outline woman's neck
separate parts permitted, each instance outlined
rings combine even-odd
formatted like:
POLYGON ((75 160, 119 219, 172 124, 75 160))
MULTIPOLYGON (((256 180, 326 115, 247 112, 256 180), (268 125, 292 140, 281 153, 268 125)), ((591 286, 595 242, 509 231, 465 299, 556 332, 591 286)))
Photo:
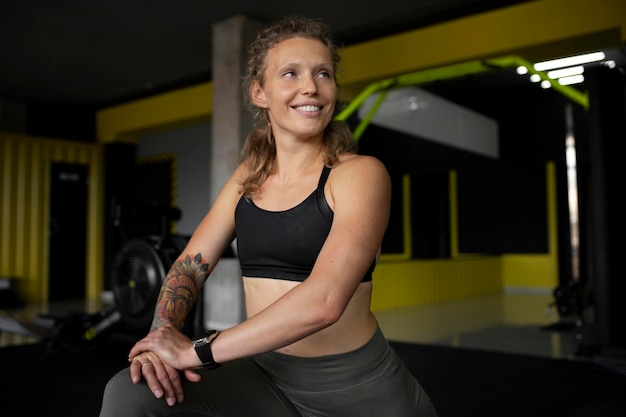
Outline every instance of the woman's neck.
POLYGON ((296 175, 301 175, 307 172, 311 169, 317 169, 323 165, 323 156, 320 150, 319 142, 311 142, 309 143, 301 143, 297 146, 277 146, 276 153, 276 159, 274 165, 273 174, 277 175, 280 177, 284 176, 289 177, 296 175))

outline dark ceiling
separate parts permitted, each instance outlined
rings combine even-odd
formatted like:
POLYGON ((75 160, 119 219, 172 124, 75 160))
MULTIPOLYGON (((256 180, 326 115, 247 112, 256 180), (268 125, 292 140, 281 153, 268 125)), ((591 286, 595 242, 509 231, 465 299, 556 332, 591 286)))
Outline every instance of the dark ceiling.
POLYGON ((348 45, 522 2, 518 0, 394 0, 383 2, 375 0, 324 0, 297 4, 278 0, 258 2, 247 0, 209 1, 205 0, 53 0, 3 0, 0 4, 0 99, 36 106, 70 106, 96 109, 209 80, 211 76, 211 41, 212 24, 237 15, 243 15, 264 23, 295 13, 321 18, 331 25, 340 44, 348 45))

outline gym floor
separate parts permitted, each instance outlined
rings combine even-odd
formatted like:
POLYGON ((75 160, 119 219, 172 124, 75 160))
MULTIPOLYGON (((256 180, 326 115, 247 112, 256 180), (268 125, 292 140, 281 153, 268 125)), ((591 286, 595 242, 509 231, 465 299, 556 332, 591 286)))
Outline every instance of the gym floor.
MULTIPOLYGON (((542 356, 556 358, 574 358, 576 350, 573 333, 570 326, 560 326, 562 322, 555 308, 551 306, 554 298, 550 295, 524 294, 502 294, 491 296, 381 311, 375 313, 388 340, 413 343, 439 345, 542 356)), ((43 305, 30 305, 0 311, 0 315, 30 321, 39 315, 62 315, 72 312, 96 313, 108 305, 106 301, 87 303, 83 300, 71 300, 43 305)), ((4 331, 0 333, 0 347, 23 344, 36 343, 38 339, 23 335, 4 331)))

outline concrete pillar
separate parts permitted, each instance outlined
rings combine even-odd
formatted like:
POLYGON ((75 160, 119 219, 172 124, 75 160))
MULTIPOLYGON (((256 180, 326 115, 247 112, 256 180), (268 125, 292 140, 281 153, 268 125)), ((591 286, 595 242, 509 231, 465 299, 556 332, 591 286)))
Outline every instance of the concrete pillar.
MULTIPOLYGON (((247 55, 247 48, 263 25, 249 20, 243 16, 235 16, 213 25, 213 46, 212 65, 213 101, 210 194, 212 204, 223 185, 238 165, 241 147, 252 126, 252 119, 248 111, 243 106, 241 88, 241 82, 247 55)), ((240 322, 246 317, 240 266, 236 258, 222 258, 207 281, 204 288, 204 328, 222 330, 240 322)))
POLYGON ((213 25, 213 53, 212 58, 213 104, 211 164, 211 203, 215 199, 221 187, 230 176, 238 164, 241 147, 252 126, 252 120, 248 111, 243 108, 241 89, 241 80, 247 55, 247 48, 263 25, 238 15, 217 23, 213 25))

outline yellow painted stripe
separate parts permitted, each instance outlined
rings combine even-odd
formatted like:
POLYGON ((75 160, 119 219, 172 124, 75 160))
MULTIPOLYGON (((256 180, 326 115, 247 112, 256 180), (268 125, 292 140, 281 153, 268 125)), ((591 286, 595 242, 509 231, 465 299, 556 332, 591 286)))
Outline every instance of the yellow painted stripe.
POLYGON ((197 120, 209 117, 213 111, 213 83, 204 83, 198 85, 116 106, 99 111, 96 116, 98 141, 103 142, 110 142, 119 140, 134 141, 134 136, 137 132, 141 132, 161 126, 174 125, 182 121, 187 122, 191 120, 197 120))
POLYGON ((450 255, 453 260, 459 256, 458 229, 458 205, 457 182, 457 173, 454 169, 449 172, 449 204, 450 238, 450 255))

